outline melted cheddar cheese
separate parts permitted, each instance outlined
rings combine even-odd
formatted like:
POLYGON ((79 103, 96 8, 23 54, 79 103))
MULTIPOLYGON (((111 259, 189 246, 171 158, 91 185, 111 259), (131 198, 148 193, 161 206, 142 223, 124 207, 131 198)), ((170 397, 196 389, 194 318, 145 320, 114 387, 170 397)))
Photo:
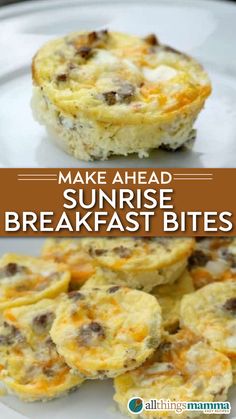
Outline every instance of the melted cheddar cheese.
POLYGON ((204 287, 193 293, 184 296, 181 305, 181 324, 190 329, 210 343, 212 347, 222 352, 232 358, 236 358, 236 281, 232 280, 229 280, 224 282, 215 282, 204 287))
POLYGON ((125 371, 136 367, 146 360, 153 352, 160 340, 161 330, 161 312, 159 304, 154 297, 143 292, 123 287, 113 286, 109 287, 105 286, 98 288, 71 292, 63 301, 60 306, 54 323, 50 332, 51 336, 57 347, 58 351, 75 372, 90 379, 116 376, 125 371))
POLYGON ((102 268, 107 282, 112 284, 115 281, 121 285, 150 291, 155 285, 172 282, 178 278, 183 272, 186 266, 188 257, 189 257, 194 247, 194 240, 190 239, 169 239, 159 238, 151 239, 139 238, 135 239, 131 238, 84 238, 82 239, 66 239, 56 240, 50 239, 46 242, 42 253, 45 258, 65 263, 72 274, 72 286, 81 285, 94 274, 95 274, 98 268, 102 268))
POLYGON ((61 293, 67 291, 70 280, 70 273, 64 265, 34 257, 15 254, 5 254, 0 260, 0 312, 6 308, 28 304, 31 304, 44 298, 48 298, 55 297, 61 293))
POLYGON ((155 37, 147 37, 143 39, 136 36, 114 32, 100 31, 90 32, 74 33, 59 39, 51 41, 41 48, 34 58, 32 69, 34 83, 42 89, 47 100, 59 109, 63 116, 74 116, 81 115, 102 122, 109 122, 127 124, 153 123, 159 121, 168 121, 174 113, 187 111, 191 106, 201 107, 211 91, 210 83, 207 75, 201 66, 193 59, 168 46, 160 44, 155 37))
POLYGON ((0 328, 0 379, 5 385, 7 389, 15 394, 20 398, 27 401, 46 400, 58 397, 77 387, 82 383, 82 379, 73 375, 62 357, 58 353, 55 346, 50 337, 49 332, 56 315, 56 310, 59 303, 57 299, 53 300, 45 299, 33 305, 23 306, 5 310, 3 314, 3 321, 0 328))
MULTIPOLYGON (((153 399, 175 401, 195 401, 208 402, 220 400, 226 400, 228 389, 232 383, 232 374, 230 362, 227 357, 214 350, 186 329, 176 334, 168 336, 164 339, 152 358, 136 370, 134 370, 115 378, 115 394, 114 399, 123 413, 132 417, 134 416, 128 411, 127 405, 130 398, 139 397, 146 401, 153 399)), ((180 416, 177 412, 164 410, 148 411, 144 410, 138 414, 140 418, 163 418, 174 419, 180 416)), ((181 412, 181 418, 187 419, 196 417, 196 412, 186 411, 181 412)), ((207 415, 197 412, 197 418, 208 417, 207 415)))

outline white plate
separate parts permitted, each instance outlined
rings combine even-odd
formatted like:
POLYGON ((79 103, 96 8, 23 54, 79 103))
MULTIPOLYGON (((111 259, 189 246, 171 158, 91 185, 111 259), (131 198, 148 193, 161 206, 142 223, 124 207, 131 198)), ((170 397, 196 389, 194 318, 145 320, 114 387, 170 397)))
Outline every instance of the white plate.
POLYGON ((236 167, 236 82, 235 78, 236 68, 235 42, 236 36, 236 6, 229 2, 205 0, 134 0, 111 1, 75 0, 45 0, 41 2, 29 2, 0 10, 0 136, 1 142, 0 167, 152 167, 236 167), (31 83, 30 68, 31 58, 39 47, 48 39, 80 29, 96 29, 104 27, 143 35, 155 31, 162 41, 195 56, 205 67, 209 73, 213 84, 213 93, 196 124, 198 131, 197 140, 192 151, 173 153, 154 151, 148 159, 139 160, 136 156, 125 158, 116 157, 105 162, 86 163, 76 160, 57 148, 50 140, 44 129, 33 120, 30 109, 31 83))
MULTIPOLYGON (((116 406, 112 399, 113 397, 113 387, 111 379, 103 381, 93 381, 84 383, 77 391, 63 398, 45 403, 25 403, 21 402, 16 398, 12 396, 8 396, 0 397, 0 417, 3 419, 23 419, 24 417, 32 419, 47 419, 54 416, 58 419, 120 419, 125 418, 117 410, 116 406)), ((44 239, 32 238, 2 238, 0 241, 0 255, 5 252, 17 252, 35 255, 39 255, 44 239)), ((236 409, 235 386, 230 391, 229 401, 231 402, 232 410, 230 415, 227 415, 227 418, 236 419, 236 409)))

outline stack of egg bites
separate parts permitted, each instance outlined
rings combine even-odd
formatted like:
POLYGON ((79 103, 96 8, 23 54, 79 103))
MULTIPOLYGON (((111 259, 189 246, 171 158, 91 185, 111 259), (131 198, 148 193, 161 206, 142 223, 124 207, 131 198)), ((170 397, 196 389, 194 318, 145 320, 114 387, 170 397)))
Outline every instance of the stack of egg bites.
MULTIPOLYGON (((114 399, 123 413, 132 416, 127 407, 129 399, 136 397, 148 400, 152 398, 176 401, 210 402, 225 401, 236 371, 236 240, 223 238, 212 239, 202 238, 196 241, 188 238, 83 238, 79 239, 46 239, 40 258, 6 253, 0 260, 0 379, 9 394, 15 394, 21 399, 28 402, 39 400, 45 401, 64 395, 80 386, 85 380, 113 378, 115 390, 114 399)), ((150 411, 139 412, 139 418, 178 417, 176 412, 150 411)), ((194 411, 180 414, 185 418, 210 416, 194 411)))

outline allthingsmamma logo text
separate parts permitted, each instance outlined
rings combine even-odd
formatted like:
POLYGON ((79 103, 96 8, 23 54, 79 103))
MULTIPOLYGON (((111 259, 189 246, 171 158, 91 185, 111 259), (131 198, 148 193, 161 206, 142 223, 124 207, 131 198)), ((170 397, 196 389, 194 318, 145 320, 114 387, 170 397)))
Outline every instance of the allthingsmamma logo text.
POLYGON ((127 407, 130 413, 135 414, 140 414, 143 410, 148 411, 173 411, 178 414, 180 414, 185 411, 200 411, 206 414, 218 414, 222 415, 225 414, 229 414, 231 410, 231 404, 227 401, 223 402, 189 401, 175 401, 160 399, 159 400, 155 399, 144 400, 139 397, 134 397, 128 400, 127 407))

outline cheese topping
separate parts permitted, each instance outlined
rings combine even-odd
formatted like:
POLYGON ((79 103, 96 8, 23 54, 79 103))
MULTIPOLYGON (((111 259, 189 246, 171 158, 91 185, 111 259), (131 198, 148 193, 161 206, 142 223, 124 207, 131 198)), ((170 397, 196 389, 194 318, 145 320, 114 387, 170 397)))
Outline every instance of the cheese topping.
POLYGON ((43 400, 50 399, 61 395, 82 383, 80 378, 72 375, 69 368, 65 363, 63 358, 59 355, 54 344, 50 338, 49 332, 56 315, 56 311, 59 301, 45 299, 36 304, 7 310, 3 314, 3 322, 0 328, 0 378, 5 384, 7 388, 15 393, 21 398, 28 401, 43 400))
POLYGON ((191 253, 194 247, 194 240, 188 238, 184 239, 164 238, 145 239, 139 238, 135 239, 131 238, 110 238, 112 239, 102 238, 97 239, 89 238, 84 239, 60 240, 55 242, 51 240, 46 243, 43 253, 45 257, 56 257, 57 261, 68 263, 69 265, 78 260, 83 256, 86 261, 96 266, 110 268, 120 271, 150 271, 154 269, 161 269, 187 258, 191 253))
POLYGON ((53 340, 56 344, 59 352, 73 369, 82 376, 89 378, 113 377, 124 371, 134 368, 139 365, 151 355, 160 341, 161 327, 161 316, 159 304, 154 297, 145 293, 123 287, 104 286, 97 289, 84 289, 69 294, 67 298, 62 302, 55 321, 50 332, 53 340))
POLYGON ((191 294, 184 296, 181 305, 181 324, 187 327, 204 338, 216 349, 226 354, 230 357, 236 357, 236 351, 236 281, 232 280, 230 280, 223 282, 215 282, 206 286, 191 294))
MULTIPOLYGON (((217 401, 218 399, 225 400, 227 396, 228 389, 232 382, 232 372, 230 362, 227 357, 210 348, 208 345, 186 330, 183 330, 176 334, 166 337, 157 350, 152 358, 139 368, 115 378, 115 394, 114 399, 118 404, 123 413, 129 414, 127 407, 128 400, 135 396, 145 400, 156 399, 158 394, 158 399, 185 401, 217 401)), ((167 411, 151 411, 152 418, 166 417, 167 411)), ((196 416, 196 412, 187 412, 187 416, 183 412, 184 418, 191 418, 196 416)), ((150 412, 143 411, 139 414, 141 418, 148 418, 150 412)), ((168 418, 176 418, 178 415, 174 412, 168 412, 168 418)))
POLYGON ((70 275, 64 265, 59 264, 49 261, 32 257, 13 254, 5 254, 0 261, 0 311, 8 307, 30 304, 46 297, 54 297, 67 290, 70 279, 70 275))
POLYGON ((158 41, 150 43, 148 37, 144 39, 134 36, 113 32, 100 31, 94 32, 75 33, 60 39, 48 43, 39 51, 33 61, 33 78, 35 83, 42 88, 47 98, 65 115, 83 115, 87 117, 95 117, 98 121, 128 122, 137 123, 142 117, 144 124, 168 118, 168 114, 186 107, 195 101, 203 102, 210 93, 211 89, 209 80, 202 68, 196 61, 165 45, 161 45, 158 41), (119 94, 128 84, 130 88, 129 93, 119 94))

